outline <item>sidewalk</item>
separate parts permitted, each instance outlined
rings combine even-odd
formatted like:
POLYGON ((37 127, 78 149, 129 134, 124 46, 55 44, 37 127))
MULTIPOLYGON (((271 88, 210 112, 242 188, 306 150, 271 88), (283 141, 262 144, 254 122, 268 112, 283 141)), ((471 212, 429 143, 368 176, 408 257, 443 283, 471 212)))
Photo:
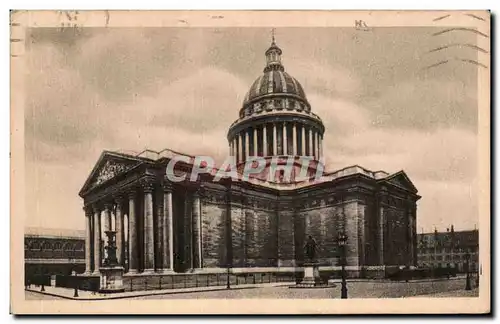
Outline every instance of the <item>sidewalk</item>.
POLYGON ((452 291, 443 292, 431 294, 429 294, 414 296, 414 298, 435 298, 466 297, 479 297, 479 291, 478 287, 468 291, 463 289, 452 291))
MULTIPOLYGON (((118 299, 150 296, 159 295, 167 295, 187 293, 223 291, 228 291, 225 285, 219 286, 199 287, 155 290, 139 291, 132 291, 120 293, 104 294, 81 290, 78 290, 78 297, 74 297, 74 289, 49 286, 46 286, 44 292, 40 291, 41 287, 34 287, 25 290, 34 293, 58 297, 73 300, 97 300, 118 299)), ((357 279, 348 279, 348 285, 378 284, 382 284, 395 289, 405 289, 409 285, 428 282, 434 282, 439 281, 444 283, 448 282, 452 283, 456 280, 464 279, 460 278, 438 279, 410 280, 409 282, 401 281, 392 281, 385 279, 381 280, 357 279)), ((458 297, 477 296, 477 291, 475 294, 462 289, 455 291, 451 291, 422 295, 416 295, 409 290, 407 298, 414 297, 458 297)), ((243 284, 231 285, 231 291, 246 289, 278 287, 288 287, 295 284, 295 282, 280 282, 278 283, 243 284)), ((340 287, 340 280, 335 279, 328 281, 340 287)))
MULTIPOLYGON (((78 297, 74 297, 74 289, 58 287, 46 286, 44 292, 40 291, 41 287, 31 288, 26 289, 26 291, 73 300, 99 300, 118 299, 147 296, 186 293, 195 292, 220 291, 227 290, 226 286, 194 287, 192 288, 165 289, 161 290, 135 291, 131 291, 127 292, 106 294, 81 290, 78 290, 78 297)), ((288 286, 295 283, 278 282, 280 283, 245 284, 232 285, 230 289, 232 290, 249 289, 255 288, 288 286)))

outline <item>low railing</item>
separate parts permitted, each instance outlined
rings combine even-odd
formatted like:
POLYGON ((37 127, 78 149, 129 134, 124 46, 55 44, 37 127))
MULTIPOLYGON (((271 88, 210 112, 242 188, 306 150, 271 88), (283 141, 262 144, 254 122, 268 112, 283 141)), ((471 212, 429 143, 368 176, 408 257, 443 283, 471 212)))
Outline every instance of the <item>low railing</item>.
POLYGON ((385 277, 388 279, 395 281, 400 281, 420 279, 445 278, 456 277, 457 273, 457 268, 419 268, 413 269, 403 268, 403 269, 387 267, 385 277))
POLYGON ((72 288, 76 288, 80 290, 94 291, 98 291, 100 287, 100 276, 92 277, 84 276, 62 275, 56 275, 55 286, 57 287, 72 288))
POLYGON ((25 287, 30 287, 31 285, 40 286, 50 286, 51 284, 51 276, 49 275, 45 275, 35 274, 33 275, 25 276, 25 287))
MULTIPOLYGON (((124 277, 124 287, 126 291, 149 290, 178 289, 183 288, 215 287, 218 286, 226 286, 228 281, 228 277, 227 273, 217 273, 215 274, 187 274, 165 275, 160 275, 133 277, 124 277)), ((274 283, 285 282, 296 282, 298 273, 249 273, 235 274, 231 273, 229 276, 229 282, 230 286, 234 286, 252 284, 274 283)))

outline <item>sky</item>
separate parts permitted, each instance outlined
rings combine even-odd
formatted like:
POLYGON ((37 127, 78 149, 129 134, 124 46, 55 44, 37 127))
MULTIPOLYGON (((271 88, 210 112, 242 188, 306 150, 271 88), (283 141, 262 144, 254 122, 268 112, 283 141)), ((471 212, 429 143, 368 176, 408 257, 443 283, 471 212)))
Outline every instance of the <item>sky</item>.
MULTIPOLYGON (((227 132, 229 126, 237 117, 246 92, 265 67, 264 51, 270 46, 271 28, 33 28, 28 31, 25 57, 27 65, 25 123, 27 227, 85 229, 83 202, 78 193, 103 150, 137 153, 147 148, 158 151, 168 148, 185 153, 211 155, 221 162, 228 153, 227 132)), ((285 70, 302 83, 313 112, 321 117, 326 128, 323 147, 328 171, 332 171, 356 164, 371 170, 384 170, 390 173, 405 170, 423 198, 417 203, 417 231, 445 230, 453 224, 455 230, 472 229, 478 222, 477 135, 477 72, 478 66, 455 58, 477 60, 476 49, 453 44, 476 44, 476 34, 464 30, 435 35, 440 29, 428 27, 393 27, 358 30, 354 28, 276 28, 276 42, 283 51, 282 60, 285 70)))

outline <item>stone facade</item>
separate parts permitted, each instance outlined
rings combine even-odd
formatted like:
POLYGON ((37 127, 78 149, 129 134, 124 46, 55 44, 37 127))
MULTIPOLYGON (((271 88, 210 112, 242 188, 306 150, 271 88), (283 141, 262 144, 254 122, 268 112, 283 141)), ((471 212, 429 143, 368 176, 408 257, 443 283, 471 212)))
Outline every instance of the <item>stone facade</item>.
POLYGON ((174 176, 191 175, 196 158, 168 150, 157 152, 147 150, 136 156, 104 151, 79 194, 83 198, 86 220, 86 273, 98 273, 103 260, 101 228, 117 230, 118 258, 129 275, 144 273, 223 272, 227 268, 243 272, 259 269, 294 271, 304 263, 304 245, 309 234, 319 243, 318 260, 323 268, 335 267, 340 263, 336 240, 341 232, 348 236, 346 248, 347 266, 356 275, 361 275, 365 269, 387 265, 416 266, 416 202, 420 198, 414 185, 403 171, 391 175, 382 171, 372 172, 357 165, 328 173, 323 172, 323 137, 325 129, 320 117, 314 114, 300 83, 286 72, 281 62, 282 51, 273 41, 266 53, 266 65, 263 75, 256 79, 245 98, 237 120, 228 129, 229 154, 237 163, 238 179, 227 177, 216 181, 212 173, 202 173, 194 180, 171 181, 174 176), (246 167, 255 162, 255 156, 266 162, 264 169, 251 177, 241 177, 246 167), (306 157, 310 160, 303 173, 301 161, 306 157), (168 167, 173 160, 177 161, 173 169, 168 167))
POLYGON ((169 158, 160 157, 156 160, 110 152, 104 152, 100 162, 110 160, 117 164, 124 160, 135 160, 138 165, 95 187, 84 187, 83 194, 86 210, 93 210, 95 214, 87 214, 89 230, 88 272, 97 271, 96 262, 103 259, 102 248, 96 250, 95 240, 98 223, 109 216, 116 218, 115 222, 103 221, 107 231, 112 223, 121 228, 116 238, 120 250, 128 253, 118 253, 120 262, 132 273, 153 272, 221 271, 228 266, 236 269, 267 268, 289 269, 302 266, 306 236, 310 235, 319 243, 318 260, 323 267, 336 266, 340 263, 336 240, 340 232, 344 232, 348 238, 346 252, 347 264, 360 270, 364 267, 382 265, 415 266, 417 262, 416 253, 416 202, 420 197, 404 172, 377 178, 374 173, 356 166, 324 175, 321 181, 290 184, 262 184, 226 179, 216 183, 207 173, 198 182, 169 183, 164 174, 169 158), (117 198, 128 194, 128 199, 117 198), (127 227, 122 221, 128 219, 127 227))

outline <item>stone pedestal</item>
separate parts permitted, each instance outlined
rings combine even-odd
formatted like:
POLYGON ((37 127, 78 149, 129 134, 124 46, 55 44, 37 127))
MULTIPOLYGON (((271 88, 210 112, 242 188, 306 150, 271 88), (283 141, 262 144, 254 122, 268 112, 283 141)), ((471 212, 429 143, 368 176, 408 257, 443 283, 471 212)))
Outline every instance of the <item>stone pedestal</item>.
POLYGON ((117 266, 112 267, 101 267, 100 270, 101 274, 100 287, 99 292, 104 293, 111 293, 124 292, 125 290, 123 284, 123 275, 124 271, 123 267, 117 266))
POLYGON ((319 267, 319 263, 305 263, 303 267, 304 267, 304 277, 301 282, 289 287, 290 288, 332 288, 336 287, 335 283, 327 281, 323 282, 320 276, 319 267))
POLYGON ((118 261, 116 255, 116 248, 117 250, 115 239, 116 231, 106 231, 105 233, 108 238, 108 244, 105 248, 107 252, 107 256, 100 270, 100 285, 99 292, 106 293, 111 293, 124 292, 123 281, 124 268, 118 264, 118 261))
POLYGON ((300 285, 313 287, 318 285, 321 284, 321 280, 319 272, 318 264, 316 263, 305 263, 304 266, 304 277, 300 284, 300 285))

